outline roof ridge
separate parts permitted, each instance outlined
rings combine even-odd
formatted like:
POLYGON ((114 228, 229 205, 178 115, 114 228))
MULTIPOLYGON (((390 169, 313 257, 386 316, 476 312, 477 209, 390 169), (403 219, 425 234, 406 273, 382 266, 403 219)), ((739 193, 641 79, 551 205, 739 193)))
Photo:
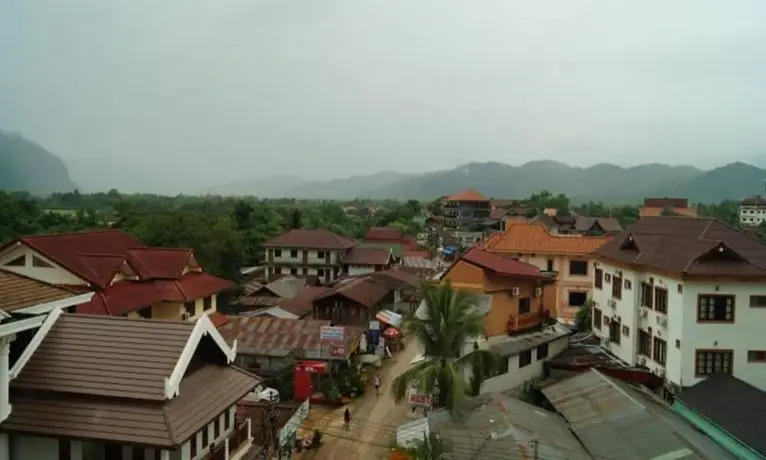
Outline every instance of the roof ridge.
POLYGON ((107 257, 124 258, 126 256, 125 255, 110 253, 97 253, 83 252, 79 252, 81 253, 77 253, 77 255, 83 257, 83 256, 88 257, 102 257, 106 258, 107 257))
POLYGON ((698 236, 697 239, 701 241, 705 241, 708 240, 705 236, 714 222, 716 222, 714 220, 710 220, 698 236))
POLYGON ((126 251, 157 251, 178 252, 192 252, 194 248, 179 248, 165 247, 145 246, 147 247, 142 247, 130 248, 126 251))
POLYGON ((165 427, 170 438, 170 441, 175 445, 179 445, 184 440, 178 440, 172 424, 167 413, 167 405, 163 403, 161 410, 165 427))
POLYGON ((107 228, 105 229, 88 230, 65 232, 49 233, 45 234, 25 235, 20 236, 18 239, 21 240, 32 238, 36 239, 45 238, 65 236, 78 235, 82 235, 102 233, 122 233, 129 234, 120 229, 107 228))

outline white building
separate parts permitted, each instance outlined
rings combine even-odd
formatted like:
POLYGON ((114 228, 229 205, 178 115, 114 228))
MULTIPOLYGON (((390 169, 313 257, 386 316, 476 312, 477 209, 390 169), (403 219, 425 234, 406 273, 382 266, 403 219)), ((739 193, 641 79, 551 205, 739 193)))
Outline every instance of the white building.
POLYGON ((671 391, 691 386, 713 373, 722 372, 733 375, 761 389, 766 389, 766 256, 766 246, 744 234, 714 220, 683 217, 648 217, 637 222, 594 253, 596 264, 593 294, 593 330, 602 340, 603 346, 626 363, 645 367, 665 379, 671 391))
POLYGON ((766 220, 766 198, 759 195, 756 195, 745 199, 740 202, 739 211, 739 221, 742 226, 758 226, 766 220))

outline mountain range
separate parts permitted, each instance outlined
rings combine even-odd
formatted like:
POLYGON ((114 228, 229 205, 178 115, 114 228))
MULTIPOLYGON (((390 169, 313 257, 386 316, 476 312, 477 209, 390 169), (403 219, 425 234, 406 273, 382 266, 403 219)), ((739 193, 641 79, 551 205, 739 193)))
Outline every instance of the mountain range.
MULTIPOLYGON (((692 166, 671 166, 657 163, 626 167, 609 164, 600 164, 584 168, 571 166, 557 161, 541 160, 517 166, 494 162, 473 162, 451 169, 419 174, 406 174, 388 171, 339 179, 320 181, 305 180, 297 176, 272 176, 261 179, 231 183, 197 192, 224 195, 251 195, 266 198, 338 199, 343 200, 358 198, 385 199, 415 199, 428 200, 455 193, 467 188, 475 188, 488 197, 505 198, 522 198, 542 190, 567 194, 575 203, 593 200, 613 204, 639 203, 644 197, 683 197, 695 202, 718 202, 729 199, 738 200, 751 195, 764 193, 766 170, 743 162, 737 162, 705 171, 692 166)), ((121 169, 116 178, 114 170, 101 172, 97 162, 65 164, 59 157, 20 135, 0 132, 0 190, 25 191, 35 194, 48 194, 55 191, 73 191, 77 186, 70 176, 67 165, 90 177, 99 177, 103 186, 95 188, 86 186, 84 191, 106 191, 106 185, 120 189, 118 185, 127 183, 138 174, 145 180, 147 171, 121 169)), ((183 190, 146 190, 146 192, 176 194, 183 190)), ((165 168, 151 168, 158 174, 166 172, 165 168)))
POLYGON ((297 177, 281 176, 226 185, 209 189, 208 193, 228 195, 253 195, 263 197, 280 197, 342 199, 364 198, 379 199, 430 199, 454 193, 466 188, 474 188, 489 197, 506 198, 522 198, 542 190, 567 194, 574 202, 599 201, 615 204, 639 203, 645 197, 685 197, 694 202, 717 202, 729 199, 736 200, 755 194, 763 193, 766 170, 740 161, 706 171, 690 166, 671 166, 663 164, 649 164, 627 167, 610 164, 600 164, 584 168, 571 166, 557 161, 543 160, 515 166, 495 162, 471 163, 452 169, 420 174, 402 174, 390 172, 325 181, 307 181, 297 177))

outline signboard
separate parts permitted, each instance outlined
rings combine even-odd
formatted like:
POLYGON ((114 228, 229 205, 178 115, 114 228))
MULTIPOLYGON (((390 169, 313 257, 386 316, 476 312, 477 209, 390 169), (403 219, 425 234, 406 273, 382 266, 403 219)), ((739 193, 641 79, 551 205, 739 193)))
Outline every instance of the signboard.
POLYGON ((428 407, 432 407, 432 399, 431 395, 415 392, 411 392, 408 397, 408 401, 410 405, 424 406, 428 407))
POLYGON ((331 350, 331 356, 345 358, 347 354, 346 351, 345 347, 332 347, 331 350))
POLYGON ((320 326, 320 341, 344 341, 345 333, 345 328, 341 326, 320 326))
POLYGON ((289 443, 290 437, 296 433, 297 429, 306 419, 309 413, 310 406, 309 399, 306 399, 296 410, 289 420, 286 423, 279 432, 279 442, 281 447, 289 443))

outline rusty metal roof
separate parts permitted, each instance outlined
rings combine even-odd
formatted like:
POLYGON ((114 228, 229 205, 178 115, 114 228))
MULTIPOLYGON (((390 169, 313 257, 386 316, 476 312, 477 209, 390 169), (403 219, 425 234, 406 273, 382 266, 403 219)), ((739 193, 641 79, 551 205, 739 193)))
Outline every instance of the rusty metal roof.
POLYGON ((9 312, 43 303, 59 300, 75 296, 75 294, 64 289, 36 280, 4 270, 0 269, 0 310, 9 312))
POLYGON ((53 437, 66 437, 168 448, 180 445, 251 391, 260 383, 260 379, 235 367, 208 364, 192 373, 183 379, 178 396, 168 401, 143 402, 121 398, 103 398, 69 394, 61 392, 12 392, 11 400, 13 407, 11 415, 3 424, 3 430, 30 433, 53 437))
MULTIPOLYGON (((266 316, 231 316, 227 324, 218 329, 229 344, 236 339, 238 353, 253 355, 284 357, 291 353, 296 352, 304 357, 318 359, 329 358, 330 350, 320 340, 320 327, 331 325, 330 321, 303 319, 293 319, 277 318, 266 316)), ((345 348, 345 354, 350 353, 358 344, 362 332, 360 328, 345 326, 345 338, 344 343, 336 345, 345 348)))
POLYGON ((187 342, 195 324, 186 322, 132 319, 116 317, 62 314, 16 379, 12 383, 12 387, 85 395, 161 401, 165 399, 164 379, 170 376, 187 342))

